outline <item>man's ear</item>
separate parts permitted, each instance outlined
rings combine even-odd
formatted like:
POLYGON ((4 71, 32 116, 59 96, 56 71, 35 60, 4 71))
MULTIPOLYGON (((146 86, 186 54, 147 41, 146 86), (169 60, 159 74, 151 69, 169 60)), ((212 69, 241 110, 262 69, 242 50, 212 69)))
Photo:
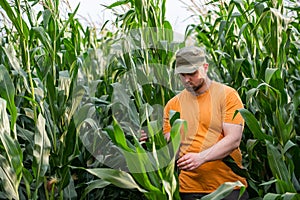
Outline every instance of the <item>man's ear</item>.
POLYGON ((203 66, 206 72, 208 70, 209 64, 208 63, 204 63, 203 66))

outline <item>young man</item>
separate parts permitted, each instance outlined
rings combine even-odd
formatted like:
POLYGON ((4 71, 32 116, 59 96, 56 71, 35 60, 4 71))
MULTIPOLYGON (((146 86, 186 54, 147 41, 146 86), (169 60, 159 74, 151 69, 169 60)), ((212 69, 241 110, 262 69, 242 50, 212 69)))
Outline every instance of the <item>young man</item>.
MULTIPOLYGON (((176 55, 176 64, 175 73, 179 75, 185 89, 169 101, 165 107, 164 112, 164 134, 168 140, 170 136, 169 112, 172 110, 179 112, 182 119, 186 120, 188 128, 187 133, 181 135, 181 145, 177 165, 180 170, 179 179, 180 193, 182 200, 189 199, 187 200, 199 199, 205 195, 214 191, 221 185, 226 182, 234 182, 239 181, 247 186, 246 180, 233 172, 221 159, 229 155, 234 159, 237 164, 241 166, 242 158, 239 148, 243 130, 244 121, 239 113, 234 117, 235 111, 244 107, 237 92, 232 88, 220 83, 213 81, 208 77, 207 73, 209 65, 206 61, 205 51, 201 48, 192 46, 183 48, 179 50, 176 55)), ((234 190, 226 199, 238 199, 239 194, 239 190, 234 190)), ((245 192, 241 199, 248 199, 248 194, 245 192)))

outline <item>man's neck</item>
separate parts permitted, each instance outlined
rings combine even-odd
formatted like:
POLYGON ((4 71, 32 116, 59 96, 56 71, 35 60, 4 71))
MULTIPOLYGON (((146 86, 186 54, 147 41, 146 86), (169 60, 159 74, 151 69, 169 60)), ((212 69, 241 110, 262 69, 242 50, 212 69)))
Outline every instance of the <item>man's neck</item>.
POLYGON ((207 77, 206 77, 204 85, 200 88, 199 89, 198 91, 195 91, 194 95, 197 96, 198 96, 206 92, 209 88, 212 82, 212 80, 211 80, 207 77))

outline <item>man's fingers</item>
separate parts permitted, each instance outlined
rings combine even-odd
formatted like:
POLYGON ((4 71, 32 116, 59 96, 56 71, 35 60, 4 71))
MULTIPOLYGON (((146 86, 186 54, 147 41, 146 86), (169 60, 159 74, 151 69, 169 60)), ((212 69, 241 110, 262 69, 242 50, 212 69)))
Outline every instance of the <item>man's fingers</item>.
POLYGON ((142 142, 147 140, 149 138, 146 136, 144 137, 140 137, 139 141, 142 142))
POLYGON ((143 130, 141 130, 140 135, 139 141, 142 142, 147 140, 148 138, 148 137, 145 131, 143 130))

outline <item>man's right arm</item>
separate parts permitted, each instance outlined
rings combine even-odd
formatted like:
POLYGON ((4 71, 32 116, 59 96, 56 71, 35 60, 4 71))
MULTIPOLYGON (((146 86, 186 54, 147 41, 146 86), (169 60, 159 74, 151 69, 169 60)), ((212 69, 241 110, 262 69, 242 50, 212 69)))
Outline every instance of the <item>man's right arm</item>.
POLYGON ((170 139, 170 132, 166 132, 168 133, 164 133, 164 137, 167 141, 167 143, 170 139))

